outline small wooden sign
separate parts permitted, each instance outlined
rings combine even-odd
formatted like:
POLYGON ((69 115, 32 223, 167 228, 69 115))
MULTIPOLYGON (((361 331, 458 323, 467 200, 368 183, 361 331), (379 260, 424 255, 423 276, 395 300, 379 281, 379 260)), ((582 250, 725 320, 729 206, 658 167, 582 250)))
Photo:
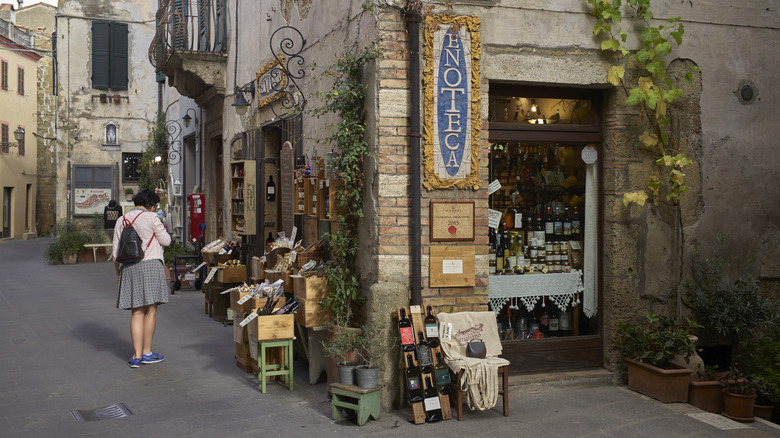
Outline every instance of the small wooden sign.
POLYGON ((473 241, 475 234, 475 205, 473 201, 430 201, 430 242, 443 241, 473 241))
POLYGON ((429 260, 429 287, 460 287, 475 286, 475 246, 431 246, 429 260))

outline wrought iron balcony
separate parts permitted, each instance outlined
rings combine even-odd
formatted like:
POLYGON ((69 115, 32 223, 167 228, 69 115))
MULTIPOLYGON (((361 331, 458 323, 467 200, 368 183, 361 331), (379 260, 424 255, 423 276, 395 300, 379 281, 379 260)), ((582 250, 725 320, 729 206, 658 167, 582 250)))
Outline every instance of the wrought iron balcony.
POLYGON ((157 25, 155 34, 149 49, 149 59, 157 72, 164 73, 182 95, 193 98, 197 98, 213 87, 218 94, 224 93, 225 81, 225 66, 227 58, 227 18, 225 12, 225 0, 162 0, 157 13, 157 25))

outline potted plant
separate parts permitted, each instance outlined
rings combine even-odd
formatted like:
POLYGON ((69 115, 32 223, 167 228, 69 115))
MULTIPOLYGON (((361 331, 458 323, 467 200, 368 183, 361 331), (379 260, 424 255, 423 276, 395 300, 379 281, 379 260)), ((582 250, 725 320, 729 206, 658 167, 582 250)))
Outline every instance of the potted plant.
POLYGON ((736 356, 736 361, 752 383, 756 393, 756 399, 754 405, 754 415, 771 421, 773 406, 780 406, 780 343, 777 339, 777 332, 747 344, 736 356))
POLYGON ((330 325, 328 339, 322 342, 323 351, 326 356, 335 359, 337 362, 339 382, 348 385, 355 385, 354 372, 359 363, 351 359, 354 355, 357 345, 359 330, 337 324, 344 324, 344 321, 337 321, 330 325))
POLYGON ((56 237, 55 241, 47 246, 44 255, 48 262, 53 264, 61 262, 65 264, 75 264, 79 253, 84 250, 84 244, 88 243, 89 239, 86 233, 79 230, 74 222, 61 221, 56 227, 56 237))
POLYGON ((126 201, 131 202, 132 202, 134 195, 133 189, 131 188, 126 188, 124 189, 126 201))
POLYGON ((357 386, 364 388, 373 388, 377 386, 378 382, 379 368, 378 361, 387 350, 393 346, 395 339, 387 330, 387 325, 383 323, 375 321, 371 321, 361 327, 360 331, 357 338, 357 353, 361 360, 361 364, 356 368, 357 386))
POLYGON ((741 422, 750 422, 754 421, 753 406, 756 398, 755 385, 748 377, 744 371, 732 365, 722 380, 724 387, 722 391, 724 408, 723 415, 733 420, 741 422))
POLYGON ((688 403, 704 411, 714 413, 721 413, 723 409, 722 385, 718 379, 717 372, 717 366, 705 366, 704 369, 698 371, 692 374, 689 386, 688 403))
POLYGON ((668 317, 648 312, 643 323, 618 322, 618 332, 619 340, 626 354, 626 361, 628 369, 628 384, 629 388, 666 403, 673 402, 686 402, 688 398, 688 387, 692 370, 678 367, 672 364, 675 357, 680 356, 686 358, 694 352, 694 342, 690 336, 693 330, 700 327, 696 322, 686 318, 684 322, 678 322, 668 317))

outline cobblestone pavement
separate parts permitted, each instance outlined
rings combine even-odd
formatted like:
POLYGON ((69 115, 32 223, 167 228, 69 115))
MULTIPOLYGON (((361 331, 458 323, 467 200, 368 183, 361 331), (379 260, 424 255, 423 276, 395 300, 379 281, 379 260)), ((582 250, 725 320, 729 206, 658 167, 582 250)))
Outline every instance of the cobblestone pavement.
POLYGON ((0 412, 0 437, 137 437, 308 436, 319 437, 368 435, 382 437, 421 435, 427 436, 596 437, 742 437, 780 436, 778 426, 762 422, 740 425, 717 415, 706 415, 687 404, 662 404, 621 387, 606 386, 584 387, 572 386, 530 390, 525 384, 510 388, 510 417, 502 417, 498 408, 485 412, 466 412, 464 421, 451 420, 435 424, 412 425, 406 419, 409 408, 382 414, 381 419, 359 427, 345 417, 333 422, 325 383, 309 385, 305 362, 297 362, 294 392, 272 382, 266 394, 260 392, 255 378, 235 367, 232 329, 205 316, 202 292, 184 289, 171 296, 170 303, 160 307, 154 349, 167 356, 164 362, 132 369, 125 364, 132 354, 129 337, 129 312, 116 310, 115 280, 112 263, 90 261, 73 265, 47 265, 42 254, 51 238, 22 241, 0 241, 0 412), (71 410, 95 409, 119 403, 125 403, 134 413, 127 417, 80 423, 72 416, 71 410))

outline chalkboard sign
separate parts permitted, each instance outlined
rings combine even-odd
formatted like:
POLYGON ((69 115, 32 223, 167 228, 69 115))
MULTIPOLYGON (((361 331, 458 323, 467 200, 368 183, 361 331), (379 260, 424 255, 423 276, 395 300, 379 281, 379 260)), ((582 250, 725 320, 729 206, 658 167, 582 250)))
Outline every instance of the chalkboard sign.
POLYGON ((294 153, 291 143, 287 140, 282 146, 280 153, 280 198, 281 220, 281 227, 279 231, 283 231, 286 236, 291 236, 294 224, 294 200, 295 196, 294 169, 294 153))

